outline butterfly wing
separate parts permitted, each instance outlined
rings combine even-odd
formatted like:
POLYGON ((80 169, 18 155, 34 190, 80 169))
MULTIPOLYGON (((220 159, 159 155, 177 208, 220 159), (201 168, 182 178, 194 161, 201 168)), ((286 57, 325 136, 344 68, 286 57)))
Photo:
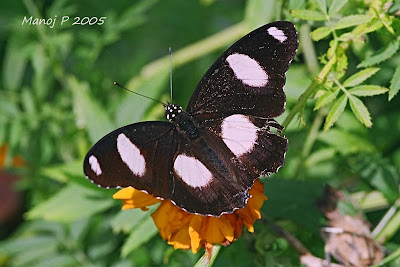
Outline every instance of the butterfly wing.
POLYGON ((199 128, 198 130, 201 137, 191 141, 183 136, 179 143, 177 151, 174 160, 173 171, 175 187, 171 199, 176 205, 192 213, 207 215, 219 216, 224 213, 230 213, 237 209, 244 207, 249 197, 248 190, 252 184, 243 183, 243 181, 253 181, 254 175, 236 160, 235 156, 226 147, 220 138, 204 128, 199 128))
POLYGON ((250 186, 259 175, 275 172, 283 165, 288 142, 279 131, 283 128, 272 119, 285 111, 285 95, 283 89, 286 80, 285 74, 298 49, 298 41, 296 29, 292 23, 284 21, 278 21, 260 27, 242 38, 225 51, 208 70, 197 86, 186 109, 200 124, 222 139, 227 147, 246 168, 257 174, 250 178, 244 176, 242 183, 250 186), (278 133, 274 132, 271 128, 278 128, 278 133))
POLYGON ((273 118, 283 113, 285 106, 285 96, 283 89, 285 82, 285 75, 298 47, 297 33, 293 24, 285 21, 277 21, 263 26, 253 31, 242 38, 225 51, 208 70, 197 86, 188 104, 187 111, 197 119, 203 121, 208 119, 226 117, 233 114, 241 114, 252 115, 265 118, 273 118))
POLYGON ((218 216, 244 206, 248 198, 247 187, 239 182, 242 176, 250 176, 248 172, 232 167, 231 154, 218 151, 224 147, 221 139, 204 129, 199 129, 202 138, 192 141, 188 140, 184 134, 179 133, 171 123, 158 121, 156 122, 143 122, 130 125, 120 128, 110 133, 97 142, 87 154, 84 163, 84 171, 88 179, 100 186, 108 188, 115 188, 132 186, 136 189, 143 190, 152 195, 164 199, 170 199, 178 206, 192 213, 203 214, 218 216))
POLYGON ((118 129, 108 134, 95 144, 87 154, 84 161, 84 173, 88 179, 100 186, 110 188, 115 188, 132 186, 136 189, 143 190, 157 197, 165 198, 169 198, 173 191, 174 186, 170 171, 173 160, 177 147, 175 139, 175 129, 173 125, 167 122, 156 121, 154 122, 142 122, 129 125, 118 129))

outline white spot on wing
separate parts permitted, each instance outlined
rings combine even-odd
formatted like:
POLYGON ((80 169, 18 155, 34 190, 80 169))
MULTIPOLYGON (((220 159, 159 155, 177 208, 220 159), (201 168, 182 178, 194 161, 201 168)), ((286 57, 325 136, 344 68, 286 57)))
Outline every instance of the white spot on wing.
POLYGON ((242 81, 243 84, 253 87, 261 87, 265 86, 268 82, 268 76, 266 72, 259 63, 255 60, 246 55, 242 54, 236 54, 229 55, 226 60, 228 62, 230 67, 233 71, 236 77, 237 78, 242 81))
POLYGON ((91 155, 89 158, 89 163, 91 168, 94 173, 98 176, 102 174, 102 171, 99 163, 97 159, 94 155, 91 155))
POLYGON ((131 142, 122 132, 118 137, 117 140, 117 146, 118 152, 122 160, 129 168, 132 172, 134 174, 142 177, 145 172, 146 167, 145 160, 138 147, 131 142))
POLYGON ((277 40, 282 43, 283 42, 287 40, 287 36, 285 35, 283 31, 275 27, 271 27, 267 30, 270 35, 277 40))
POLYGON ((255 144, 256 144, 258 128, 244 115, 236 114, 237 115, 232 115, 224 119, 221 126, 222 132, 222 136, 223 140, 229 149, 237 156, 244 154, 252 150, 255 144))
POLYGON ((193 157, 187 156, 183 154, 179 154, 175 160, 174 165, 174 169, 175 171, 185 183, 192 187, 202 187, 207 185, 212 180, 213 176, 212 174, 202 162, 193 157))

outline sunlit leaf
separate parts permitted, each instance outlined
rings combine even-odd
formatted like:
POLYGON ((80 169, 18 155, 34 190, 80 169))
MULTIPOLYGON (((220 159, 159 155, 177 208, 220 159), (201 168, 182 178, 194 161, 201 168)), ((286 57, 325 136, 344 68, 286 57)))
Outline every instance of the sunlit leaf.
POLYGON ((324 38, 330 34, 331 33, 331 29, 327 27, 320 27, 311 32, 311 37, 314 41, 318 41, 324 38))
POLYGON ((400 88, 400 63, 396 68, 395 72, 390 82, 389 100, 389 101, 399 92, 400 88))
POLYGON ((374 55, 370 56, 365 59, 359 64, 357 66, 358 68, 367 67, 377 64, 390 58, 398 51, 400 43, 400 41, 396 39, 397 40, 392 41, 383 51, 374 55))
POLYGON ((334 27, 337 31, 337 29, 342 29, 358 25, 369 22, 373 17, 369 15, 349 15, 351 16, 344 17, 337 22, 334 27))
POLYGON ((351 76, 346 80, 343 82, 343 86, 348 87, 356 86, 357 85, 363 82, 380 70, 380 68, 367 68, 356 73, 351 76))
POLYGON ((376 95, 383 94, 389 91, 389 89, 381 86, 375 85, 359 85, 349 90, 350 93, 357 96, 371 96, 376 95))
POLYGON ((291 15, 297 18, 305 20, 321 21, 325 21, 326 19, 325 15, 322 13, 318 11, 308 10, 302 9, 300 10, 293 10, 291 11, 291 15))
POLYGON ((319 6, 321 11, 325 14, 327 13, 327 9, 326 0, 317 0, 317 2, 319 6))
POLYGON ((333 16, 337 14, 340 9, 349 1, 346 0, 333 0, 329 8, 328 14, 329 16, 333 16))
POLYGON ((370 114, 367 108, 361 100, 355 96, 351 95, 349 97, 350 106, 353 112, 360 122, 361 122, 367 127, 371 127, 372 125, 370 114))
POLYGON ((326 120, 324 125, 324 129, 325 131, 329 129, 337 120, 344 110, 346 106, 347 102, 347 97, 344 93, 335 103, 332 108, 328 115, 327 114, 326 120))
POLYGON ((314 110, 317 110, 324 106, 325 106, 333 101, 337 96, 340 91, 338 88, 337 88, 330 91, 326 91, 326 93, 320 97, 318 99, 315 105, 314 110))

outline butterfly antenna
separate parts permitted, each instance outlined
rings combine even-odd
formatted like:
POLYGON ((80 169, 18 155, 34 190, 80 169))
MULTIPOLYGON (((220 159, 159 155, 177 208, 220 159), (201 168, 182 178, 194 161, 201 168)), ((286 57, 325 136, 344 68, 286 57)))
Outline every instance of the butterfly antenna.
POLYGON ((171 100, 171 104, 173 101, 173 96, 172 81, 172 51, 171 47, 169 47, 169 51, 170 63, 170 88, 171 100))
POLYGON ((114 82, 114 86, 115 85, 126 90, 130 92, 146 98, 160 103, 165 107, 166 105, 162 102, 156 99, 154 99, 145 95, 135 92, 121 85, 117 82, 114 82))

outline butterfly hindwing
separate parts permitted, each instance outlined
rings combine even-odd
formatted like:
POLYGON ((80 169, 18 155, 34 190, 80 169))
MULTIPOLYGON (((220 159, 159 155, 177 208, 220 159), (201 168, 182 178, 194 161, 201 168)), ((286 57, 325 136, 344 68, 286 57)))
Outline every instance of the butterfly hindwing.
POLYGON ((198 128, 200 137, 192 141, 186 140, 182 135, 175 157, 173 169, 175 189, 171 198, 176 205, 192 213, 201 214, 207 214, 218 216, 224 213, 230 213, 239 208, 245 207, 248 197, 248 189, 253 185, 254 179, 254 175, 238 162, 232 152, 228 149, 220 138, 204 128, 198 128))
POLYGON ((232 114, 244 114, 267 118, 273 118, 283 113, 285 105, 285 96, 283 89, 285 82, 285 74, 293 58, 298 47, 297 33, 293 24, 285 21, 279 21, 264 25, 243 37, 224 52, 209 69, 198 84, 188 104, 187 111, 199 120, 205 120, 218 117, 225 117, 232 114))
POLYGON ((282 127, 274 119, 265 119, 247 115, 239 114, 235 114, 228 117, 205 121, 203 126, 221 138, 227 147, 234 153, 237 158, 248 170, 252 170, 258 176, 264 174, 275 173, 283 165, 286 151, 287 151, 288 140, 281 133, 282 127), (274 133, 273 129, 277 130, 274 133))

